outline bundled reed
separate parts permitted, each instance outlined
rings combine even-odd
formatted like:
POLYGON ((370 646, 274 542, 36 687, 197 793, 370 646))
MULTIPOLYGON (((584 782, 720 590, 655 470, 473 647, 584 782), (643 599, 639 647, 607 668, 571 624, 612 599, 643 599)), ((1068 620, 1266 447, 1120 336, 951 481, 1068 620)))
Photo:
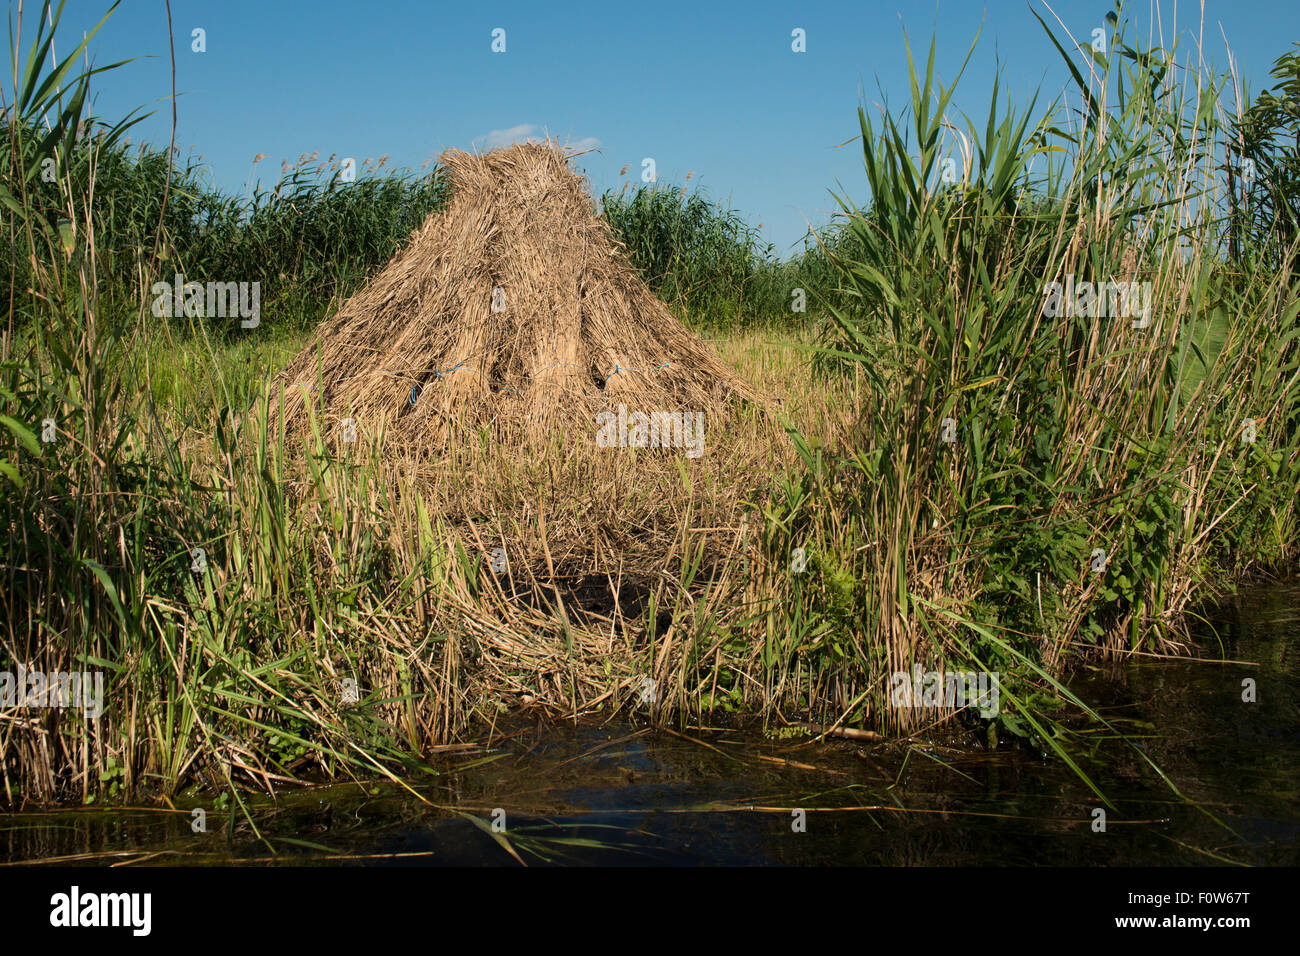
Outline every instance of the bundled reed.
POLYGON ((291 430, 302 428, 314 403, 328 423, 352 419, 363 436, 386 432, 407 445, 442 446, 453 421, 492 426, 496 437, 505 440, 539 436, 558 424, 590 423, 598 413, 625 405, 669 412, 704 412, 714 424, 725 420, 732 397, 754 399, 756 395, 653 295, 633 268, 605 222, 597 217, 584 179, 572 170, 563 149, 551 142, 521 144, 479 155, 452 150, 441 158, 453 193, 446 209, 429 217, 401 252, 364 288, 347 300, 283 374, 286 420, 291 430))

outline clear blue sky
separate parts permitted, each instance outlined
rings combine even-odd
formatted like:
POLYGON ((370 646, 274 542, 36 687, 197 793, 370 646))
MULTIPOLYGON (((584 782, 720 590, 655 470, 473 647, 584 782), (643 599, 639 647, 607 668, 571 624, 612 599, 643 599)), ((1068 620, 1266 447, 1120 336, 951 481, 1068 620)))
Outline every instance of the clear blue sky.
MULTIPOLYGON (((467 148, 530 133, 598 144, 600 152, 579 159, 596 192, 621 186, 620 167, 639 177, 643 157, 655 158, 660 181, 681 182, 687 172, 711 197, 736 208, 785 254, 811 223, 821 225, 835 206, 828 191, 838 185, 863 200, 860 147, 839 145, 856 136, 858 103, 903 102, 909 97, 903 28, 922 62, 932 33, 937 32, 939 77, 951 80, 981 26, 984 33, 958 93, 958 105, 978 115, 985 110, 997 63, 1016 102, 1024 104, 1040 85, 1050 100, 1066 82, 1062 64, 1024 0, 901 2, 747 2, 455 3, 402 0, 173 0, 179 103, 178 147, 202 155, 216 185, 235 193, 244 189, 255 153, 268 154, 255 171, 268 184, 279 177, 280 161, 319 150, 322 156, 390 157, 389 164, 415 168, 447 147, 467 148), (191 30, 206 30, 206 53, 191 52, 191 30), (793 28, 806 30, 806 53, 791 51, 793 28), (506 53, 493 54, 491 31, 506 30, 506 53)), ((95 111, 112 119, 141 104, 158 111, 134 135, 165 145, 168 137, 170 71, 163 0, 125 0, 91 47, 94 62, 136 58, 101 81, 95 111)), ((1257 0, 1204 0, 1206 57, 1226 66, 1223 32, 1253 93, 1266 83, 1271 62, 1300 37, 1300 3, 1257 0)), ((1186 49, 1200 25, 1200 2, 1160 4, 1167 48, 1176 31, 1186 49)), ((1081 41, 1103 22, 1110 3, 1060 1, 1054 9, 1081 41)), ((108 0, 68 0, 57 54, 108 8, 108 0)), ((1130 2, 1125 10, 1145 36, 1151 23, 1151 4, 1130 2)), ((27 17, 40 7, 26 0, 27 17)))

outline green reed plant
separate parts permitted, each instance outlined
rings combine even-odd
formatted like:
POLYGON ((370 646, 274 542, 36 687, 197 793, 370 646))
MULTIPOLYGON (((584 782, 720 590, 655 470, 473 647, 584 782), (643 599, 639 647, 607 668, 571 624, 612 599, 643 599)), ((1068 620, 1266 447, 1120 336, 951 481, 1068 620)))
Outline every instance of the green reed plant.
MULTIPOLYGON (((199 461, 185 454, 156 409, 136 402, 141 370, 124 349, 133 323, 150 321, 141 299, 130 312, 107 307, 113 274, 102 258, 101 225, 122 229, 119 209, 92 205, 102 156, 119 154, 130 122, 97 125, 84 114, 91 78, 103 70, 78 68, 94 29, 61 65, 50 66, 49 47, 64 8, 45 5, 27 58, 11 48, 14 84, 6 93, 6 164, 0 199, 15 246, 9 301, 27 311, 24 335, 7 330, 0 344, 0 670, 104 672, 105 712, 94 717, 74 708, 19 708, 4 714, 0 766, 6 801, 171 792, 199 778, 216 789, 288 779, 307 762, 330 773, 381 772, 410 764, 420 736, 415 726, 377 720, 376 712, 399 707, 406 686, 395 680, 390 692, 366 669, 378 659, 394 660, 393 630, 374 621, 380 641, 358 648, 351 638, 372 613, 383 614, 403 588, 386 589, 377 606, 358 599, 354 573, 367 574, 389 561, 387 547, 361 528, 341 565, 348 581, 292 573, 311 565, 313 524, 290 532, 282 448, 268 442, 265 410, 246 446, 237 443, 235 418, 214 404, 198 428, 217 435, 217 453, 199 461), (368 691, 355 707, 343 707, 336 691, 340 669, 347 668, 368 691), (284 630, 285 607, 321 609, 316 629, 284 630), (58 173, 52 185, 41 176, 47 167, 58 173)), ((349 501, 371 502, 373 471, 354 461, 341 478, 331 462, 320 468, 321 481, 347 482, 349 501)), ((345 519, 362 527, 369 517, 364 510, 345 519)), ((393 674, 414 670, 399 661, 393 674)))
MULTIPOLYGON (((424 175, 364 166, 353 182, 344 178, 338 160, 317 162, 314 155, 300 157, 270 189, 257 184, 248 197, 227 195, 210 184, 207 170, 194 156, 183 158, 142 143, 132 148, 123 133, 140 118, 132 115, 108 138, 93 118, 81 118, 80 132, 67 146, 67 156, 46 154, 41 127, 35 116, 16 122, 0 148, 0 179, 35 219, 54 225, 65 221, 68 203, 90 209, 96 236, 94 261, 100 293, 113 311, 136 311, 141 301, 153 302, 149 290, 154 281, 172 281, 178 272, 193 280, 258 282, 268 324, 300 329, 313 326, 333 303, 353 291, 365 276, 390 259, 410 233, 446 201, 446 186, 437 168, 424 175), (13 177, 37 160, 36 176, 13 177), (46 181, 55 168, 65 170, 62 178, 46 181)), ((36 257, 17 255, 18 245, 0 253, 0 269, 10 276, 9 326, 25 330, 38 304, 22 291, 33 286, 33 271, 49 270, 64 251, 57 242, 38 248, 36 257)), ((237 334, 228 323, 208 319, 208 331, 224 338, 237 334)), ((192 331, 182 316, 178 331, 192 331)))
POLYGON ((1256 276, 1244 285, 1229 274, 1221 246, 1223 127, 1216 107, 1225 78, 1174 71, 1176 54, 1130 46, 1118 28, 1108 57, 1060 38, 1043 23, 1075 89, 1041 114, 1005 105, 996 82, 984 120, 950 118, 953 88, 936 82, 933 44, 922 76, 912 69, 910 104, 901 113, 859 114, 870 205, 866 211, 841 200, 854 251, 835 258, 849 307, 828 303, 836 334, 821 354, 860 373, 868 388, 858 411, 858 437, 831 462, 801 443, 807 477, 779 492, 769 517, 771 569, 750 591, 775 619, 768 633, 801 633, 806 619, 835 622, 818 641, 790 646, 768 672, 786 698, 819 700, 827 712, 905 731, 936 720, 935 714, 894 708, 886 691, 889 675, 921 664, 927 669, 975 667, 1003 672, 1011 704, 997 721, 1005 730, 1042 738, 1045 710, 1062 698, 1056 678, 1078 650, 1176 652, 1183 648, 1180 611, 1214 586, 1216 575, 1294 554, 1297 490, 1297 305, 1293 278, 1256 276), (1048 282, 1149 282, 1152 306, 1148 319, 1048 313, 1048 282), (816 552, 810 579, 790 573, 785 558, 796 545, 816 552), (1263 548, 1244 545, 1264 521, 1269 531, 1263 548), (864 583, 847 591, 832 584, 839 577, 864 583))
POLYGON ((1232 122, 1224 170, 1228 178, 1230 258, 1236 261, 1248 254, 1273 264, 1284 263, 1293 270, 1300 233, 1300 44, 1292 44, 1294 49, 1277 58, 1270 73, 1276 84, 1262 92, 1232 122))
POLYGON ((665 184, 656 184, 604 194, 600 202, 600 213, 627 250, 628 257, 657 295, 697 324, 710 323, 723 327, 738 326, 779 311, 784 307, 774 279, 779 267, 772 260, 772 247, 734 210, 717 205, 697 191, 665 184))

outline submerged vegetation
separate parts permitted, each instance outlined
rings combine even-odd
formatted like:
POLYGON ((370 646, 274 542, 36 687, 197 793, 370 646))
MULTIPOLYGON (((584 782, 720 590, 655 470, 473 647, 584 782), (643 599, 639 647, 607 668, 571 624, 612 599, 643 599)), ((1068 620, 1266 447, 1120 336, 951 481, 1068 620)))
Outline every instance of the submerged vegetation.
POLYGON ((692 464, 664 454, 593 455, 591 435, 557 434, 546 456, 472 439, 433 459, 394 445, 344 449, 319 429, 295 444, 281 441, 274 379, 314 327, 447 198, 441 172, 357 177, 305 155, 276 188, 241 201, 204 188, 199 167, 127 141, 132 119, 105 125, 84 112, 95 71, 78 71, 84 43, 51 72, 44 23, 8 97, 0 169, 9 289, 0 358, 0 671, 105 672, 104 713, 0 707, 4 799, 12 802, 175 794, 195 784, 239 794, 320 776, 420 774, 431 749, 514 707, 638 713, 660 724, 725 711, 902 734, 971 728, 985 747, 1014 736, 1074 764, 1076 718, 1099 720, 1061 681, 1078 656, 1188 652, 1184 615, 1225 581, 1294 559, 1300 486, 1300 300, 1295 292, 1294 142, 1268 133, 1292 114, 1237 109, 1226 76, 1175 77, 1174 57, 1128 45, 1119 26, 1109 55, 1075 50, 1048 30, 1075 88, 1065 102, 1016 109, 994 88, 987 116, 955 122, 931 53, 903 111, 860 116, 868 208, 842 198, 843 215, 797 259, 779 263, 737 215, 672 187, 604 197, 600 211, 649 285, 779 409, 789 441, 751 407, 692 464), (153 316, 148 289, 176 274, 263 282, 264 322, 253 332, 198 316, 153 316), (891 698, 892 676, 916 668, 1000 674, 1001 709, 989 720, 950 704, 923 711, 891 698), (1096 316, 1096 298, 1068 297, 1048 313, 1050 282, 1072 289, 1139 283, 1150 310, 1096 316), (1243 141, 1270 189, 1268 203, 1240 202, 1243 141))

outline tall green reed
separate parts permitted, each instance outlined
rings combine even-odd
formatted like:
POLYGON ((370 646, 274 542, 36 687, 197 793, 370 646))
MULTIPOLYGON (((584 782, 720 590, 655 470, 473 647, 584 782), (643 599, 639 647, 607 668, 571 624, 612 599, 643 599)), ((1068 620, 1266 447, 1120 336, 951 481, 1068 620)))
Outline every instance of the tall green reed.
POLYGON ((768 650, 771 693, 817 700, 833 715, 911 731, 944 715, 896 706, 887 690, 894 673, 968 667, 1002 672, 1009 704, 995 722, 1006 731, 1041 738, 1045 709, 1064 698, 1057 677, 1079 651, 1185 651, 1182 611, 1214 590, 1217 572, 1243 570, 1294 555, 1297 490, 1297 303, 1292 279, 1284 275, 1236 282, 1224 265, 1221 222, 1223 127, 1217 106, 1224 78, 1176 75, 1169 54, 1128 45, 1120 28, 1107 55, 1077 50, 1051 32, 1074 90, 1041 114, 1005 105, 995 82, 986 119, 950 119, 953 88, 936 82, 933 44, 922 76, 912 67, 910 105, 900 113, 859 114, 870 208, 841 201, 854 251, 835 258, 849 306, 828 302, 834 333, 820 354, 858 372, 867 384, 856 440, 831 458, 800 443, 806 469, 779 489, 766 537, 775 569, 752 588, 753 600, 776 617, 777 654, 768 650), (1138 283, 1150 292, 1150 315, 1051 314, 1049 282, 1138 283), (805 547, 809 571, 795 576, 780 558, 805 547), (823 622, 809 639, 800 621, 823 622))

